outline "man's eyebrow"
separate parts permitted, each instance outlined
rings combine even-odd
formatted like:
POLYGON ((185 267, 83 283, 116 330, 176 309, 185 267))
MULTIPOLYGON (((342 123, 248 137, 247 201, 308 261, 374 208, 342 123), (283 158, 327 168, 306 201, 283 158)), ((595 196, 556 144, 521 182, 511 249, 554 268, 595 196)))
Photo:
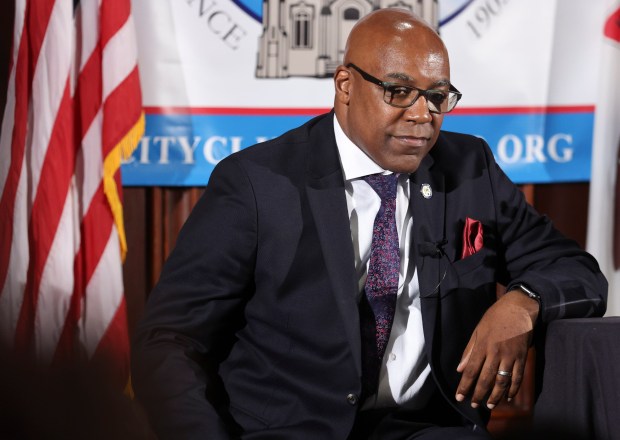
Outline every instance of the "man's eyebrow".
POLYGON ((404 73, 400 73, 397 72, 393 73, 387 73, 386 77, 399 80, 411 82, 415 79, 404 73))
MULTIPOLYGON (((414 78, 404 73, 394 72, 396 73, 388 73, 385 77, 392 79, 399 80, 407 82, 414 82, 414 78)), ((449 80, 440 80, 434 83, 431 88, 441 87, 444 86, 449 87, 451 84, 449 80)))

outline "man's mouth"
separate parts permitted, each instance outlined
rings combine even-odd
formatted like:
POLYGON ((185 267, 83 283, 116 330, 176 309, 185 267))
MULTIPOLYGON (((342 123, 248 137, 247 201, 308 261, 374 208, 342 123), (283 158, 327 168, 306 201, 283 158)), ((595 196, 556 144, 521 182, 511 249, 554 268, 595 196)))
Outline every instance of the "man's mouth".
POLYGON ((420 136, 411 136, 406 135, 402 136, 392 136, 398 141, 412 146, 423 147, 427 145, 430 140, 430 137, 420 136))

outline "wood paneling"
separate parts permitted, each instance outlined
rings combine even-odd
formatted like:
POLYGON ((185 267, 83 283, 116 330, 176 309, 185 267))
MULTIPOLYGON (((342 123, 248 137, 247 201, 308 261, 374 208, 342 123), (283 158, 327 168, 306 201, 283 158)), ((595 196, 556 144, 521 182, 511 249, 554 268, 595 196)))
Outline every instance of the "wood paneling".
POLYGON ((174 247, 178 235, 191 210, 203 192, 203 188, 128 187, 124 189, 124 203, 125 223, 128 246, 128 252, 124 266, 125 292, 128 308, 130 333, 142 315, 146 298, 158 279, 166 259, 174 247))
POLYGON ((536 186, 533 204, 539 212, 550 217, 557 229, 567 236, 574 239, 584 248, 586 244, 587 220, 589 197, 589 183, 581 182, 583 183, 569 183, 538 185, 536 186))

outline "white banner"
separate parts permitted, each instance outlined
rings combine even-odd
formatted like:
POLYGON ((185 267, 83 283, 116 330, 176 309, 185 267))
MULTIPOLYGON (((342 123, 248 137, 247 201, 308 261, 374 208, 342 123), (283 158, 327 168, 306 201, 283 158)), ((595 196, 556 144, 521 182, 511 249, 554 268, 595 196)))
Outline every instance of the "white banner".
MULTIPOLYGON (((365 0, 334 0, 327 3, 317 0, 182 0, 133 0, 139 43, 141 77, 147 116, 146 133, 133 157, 122 166, 124 185, 205 185, 214 165, 228 154, 277 135, 333 107, 332 72, 340 62, 349 28, 375 5, 365 0)), ((398 4, 406 4, 437 25, 450 53, 452 82, 464 95, 457 108, 445 118, 443 129, 479 135, 489 142, 501 166, 516 183, 589 181, 597 79, 600 62, 600 34, 606 14, 605 0, 438 0, 407 0, 398 4)), ((392 1, 378 0, 378 7, 390 6, 392 1)))

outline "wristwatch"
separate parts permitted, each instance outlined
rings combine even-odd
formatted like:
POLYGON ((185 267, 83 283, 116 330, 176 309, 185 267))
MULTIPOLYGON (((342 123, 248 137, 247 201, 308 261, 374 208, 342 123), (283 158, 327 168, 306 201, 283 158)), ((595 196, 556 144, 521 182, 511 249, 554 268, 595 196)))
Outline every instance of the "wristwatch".
POLYGON ((521 290, 523 293, 527 295, 531 298, 537 300, 540 304, 541 299, 540 295, 536 293, 531 290, 526 286, 522 284, 517 284, 513 286, 513 288, 517 288, 521 290))

